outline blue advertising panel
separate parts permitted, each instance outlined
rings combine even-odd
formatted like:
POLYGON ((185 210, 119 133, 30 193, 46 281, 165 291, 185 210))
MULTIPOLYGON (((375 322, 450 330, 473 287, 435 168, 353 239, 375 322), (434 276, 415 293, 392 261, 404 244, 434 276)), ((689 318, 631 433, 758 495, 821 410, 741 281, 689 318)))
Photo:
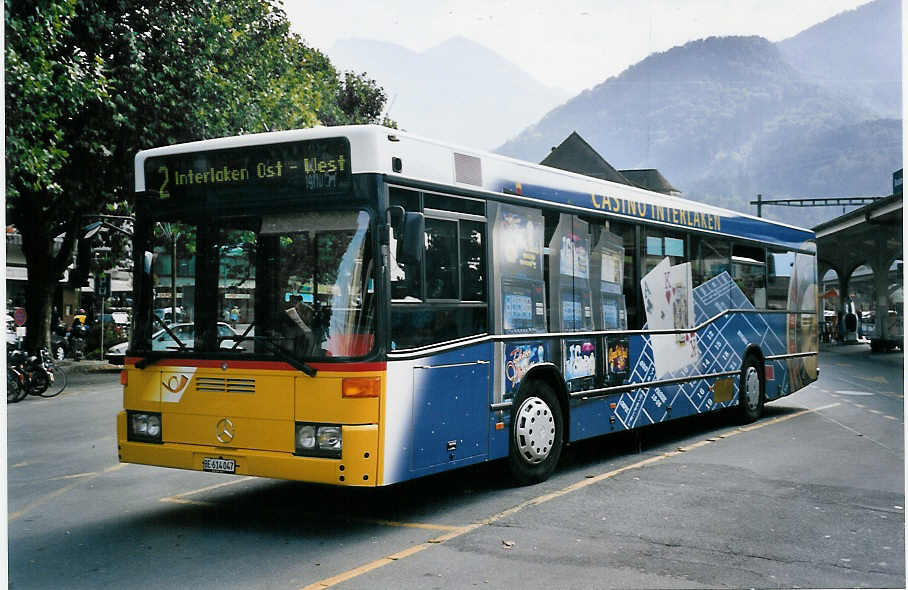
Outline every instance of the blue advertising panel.
POLYGON ((551 348, 549 342, 538 340, 515 343, 507 343, 505 347, 504 371, 505 379, 505 392, 504 399, 512 399, 516 392, 522 379, 530 369, 534 366, 551 360, 551 348))
POLYGON ((640 220, 664 223, 682 228, 707 231, 772 243, 794 249, 801 249, 806 241, 813 239, 812 232, 735 214, 729 210, 719 214, 696 210, 697 203, 678 200, 680 206, 664 206, 640 202, 606 194, 594 194, 555 189, 549 187, 516 182, 512 180, 504 180, 496 183, 494 187, 499 192, 525 196, 640 220))

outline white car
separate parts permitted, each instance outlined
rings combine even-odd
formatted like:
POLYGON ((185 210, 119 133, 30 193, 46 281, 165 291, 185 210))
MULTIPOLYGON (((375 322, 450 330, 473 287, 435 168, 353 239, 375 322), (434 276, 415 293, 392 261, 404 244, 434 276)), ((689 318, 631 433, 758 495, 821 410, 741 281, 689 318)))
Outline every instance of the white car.
MULTIPOLYGON (((166 330, 162 329, 152 334, 152 351, 179 351, 181 347, 166 330)), ((169 329, 188 350, 194 346, 194 323, 181 323, 169 326, 169 329)), ((124 364, 125 354, 129 347, 129 342, 123 342, 109 348, 105 357, 109 363, 119 365, 124 364)), ((229 324, 223 322, 218 322, 218 338, 229 338, 238 334, 229 324)), ((233 349, 235 342, 230 339, 220 340, 220 349, 233 349)), ((245 349, 241 345, 235 349, 241 351, 245 349)))

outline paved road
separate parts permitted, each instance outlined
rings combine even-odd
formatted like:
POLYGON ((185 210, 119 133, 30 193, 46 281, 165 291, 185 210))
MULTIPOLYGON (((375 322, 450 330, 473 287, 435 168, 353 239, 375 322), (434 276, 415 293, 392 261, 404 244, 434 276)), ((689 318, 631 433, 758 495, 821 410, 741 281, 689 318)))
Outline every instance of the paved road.
POLYGON ((78 375, 59 399, 32 399, 8 407, 9 576, 11 588, 120 588, 127 584, 153 588, 326 588, 497 588, 892 587, 905 588, 903 355, 871 355, 865 346, 824 350, 820 382, 768 407, 766 417, 754 425, 739 428, 725 416, 709 416, 573 445, 550 481, 531 487, 511 488, 497 463, 378 490, 357 490, 117 464, 114 416, 121 403, 116 373, 78 375))

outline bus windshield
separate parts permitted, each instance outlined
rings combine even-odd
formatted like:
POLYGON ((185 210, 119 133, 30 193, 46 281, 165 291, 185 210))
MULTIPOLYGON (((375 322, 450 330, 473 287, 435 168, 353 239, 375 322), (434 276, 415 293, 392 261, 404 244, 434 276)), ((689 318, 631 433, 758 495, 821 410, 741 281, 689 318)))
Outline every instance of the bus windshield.
POLYGON ((149 324, 143 332, 150 338, 133 344, 137 351, 168 351, 174 353, 217 353, 221 355, 289 355, 298 360, 360 357, 368 354, 374 346, 375 295, 370 220, 366 211, 334 211, 181 220, 173 219, 153 220, 145 255, 150 291, 143 300, 150 303, 149 313, 141 314, 149 324))

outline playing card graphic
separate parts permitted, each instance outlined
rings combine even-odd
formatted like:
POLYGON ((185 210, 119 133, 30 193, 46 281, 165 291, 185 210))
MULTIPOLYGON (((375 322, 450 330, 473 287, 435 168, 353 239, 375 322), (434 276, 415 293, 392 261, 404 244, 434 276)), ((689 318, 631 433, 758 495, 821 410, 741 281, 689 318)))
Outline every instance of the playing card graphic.
MULTIPOLYGON (((691 273, 691 264, 686 262, 672 267, 667 256, 641 280, 648 330, 684 330, 694 327, 691 273)), ((650 336, 657 379, 695 364, 699 357, 695 334, 683 332, 675 334, 650 336)))

